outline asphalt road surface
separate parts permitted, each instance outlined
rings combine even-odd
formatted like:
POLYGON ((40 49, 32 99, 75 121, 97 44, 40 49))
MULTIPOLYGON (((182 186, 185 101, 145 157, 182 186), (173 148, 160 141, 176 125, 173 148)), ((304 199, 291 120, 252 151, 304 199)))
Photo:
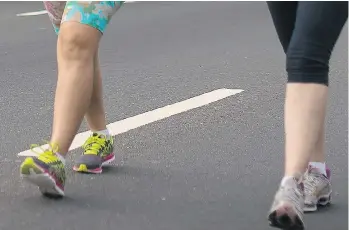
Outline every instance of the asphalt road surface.
MULTIPOLYGON (((265 2, 146 2, 126 4, 115 16, 102 41, 101 55, 108 123, 113 122, 171 104, 221 88, 243 89, 243 92, 202 107, 179 114, 115 136, 118 158, 117 164, 107 169, 103 175, 78 175, 69 170, 65 199, 58 201, 47 200, 41 197, 35 187, 22 185, 19 176, 19 164, 22 159, 16 154, 27 149, 31 143, 40 143, 49 137, 52 118, 53 96, 57 70, 55 56, 55 35, 46 15, 17 17, 18 13, 43 10, 41 3, 13 2, 0 2, 0 133, 0 230, 84 230, 88 229, 119 230, 265 230, 269 229, 266 215, 282 174, 283 158, 283 107, 285 75, 284 66, 284 55, 275 33, 265 2)), ((314 214, 308 214, 305 218, 308 229, 325 230, 348 230, 348 173, 347 169, 348 85, 348 32, 346 26, 335 49, 331 64, 331 92, 327 126, 327 137, 328 165, 333 169, 333 205, 314 214)), ((68 161, 78 155, 80 150, 73 150, 68 161)), ((87 130, 85 123, 80 131, 87 130)))

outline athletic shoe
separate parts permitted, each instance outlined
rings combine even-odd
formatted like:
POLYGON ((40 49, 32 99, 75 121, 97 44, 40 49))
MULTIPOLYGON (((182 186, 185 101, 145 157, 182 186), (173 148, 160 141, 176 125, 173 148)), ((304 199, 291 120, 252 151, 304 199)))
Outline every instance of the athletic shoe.
POLYGON ((307 171, 304 176, 304 190, 305 198, 304 205, 305 203, 304 210, 306 212, 312 212, 317 210, 318 205, 324 206, 330 204, 331 200, 332 189, 330 181, 330 171, 328 168, 326 171, 327 176, 320 172, 317 168, 309 167, 307 171))
POLYGON ((20 167, 20 173, 23 179, 39 187, 39 189, 44 196, 55 198, 59 198, 64 196, 64 189, 66 177, 65 172, 65 168, 63 162, 58 158, 53 149, 47 149, 49 150, 44 150, 44 152, 35 157, 27 157, 23 162, 20 167))
POLYGON ((73 170, 77 172, 88 173, 102 173, 102 167, 110 163, 115 160, 115 156, 113 152, 113 137, 108 137, 104 135, 93 133, 86 141, 83 147, 84 151, 82 155, 77 159, 75 164, 73 170))
POLYGON ((289 178, 285 178, 284 182, 280 185, 279 189, 276 194, 268 217, 270 224, 270 226, 285 230, 304 230, 303 216, 304 196, 304 189, 301 180, 291 177, 289 178))

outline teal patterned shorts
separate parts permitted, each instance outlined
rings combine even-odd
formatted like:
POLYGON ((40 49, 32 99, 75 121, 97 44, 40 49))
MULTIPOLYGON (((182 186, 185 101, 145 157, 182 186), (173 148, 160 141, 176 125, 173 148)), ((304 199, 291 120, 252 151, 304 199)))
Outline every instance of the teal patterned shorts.
POLYGON ((44 4, 54 28, 56 33, 59 34, 59 29, 61 24, 68 21, 73 21, 90 26, 97 29, 103 34, 111 18, 124 2, 122 1, 63 1, 44 1, 44 4))

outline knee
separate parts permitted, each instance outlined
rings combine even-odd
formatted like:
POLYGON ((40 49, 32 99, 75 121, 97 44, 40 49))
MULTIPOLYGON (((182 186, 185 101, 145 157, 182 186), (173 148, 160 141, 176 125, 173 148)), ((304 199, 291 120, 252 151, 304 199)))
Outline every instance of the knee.
POLYGON ((319 47, 303 46, 305 48, 297 49, 291 47, 287 50, 286 57, 286 70, 288 74, 288 82, 305 83, 315 83, 328 85, 328 80, 329 64, 330 53, 328 53, 324 50, 319 47))
POLYGON ((97 49, 98 43, 96 39, 91 38, 91 36, 87 33, 82 30, 63 29, 62 27, 59 34, 58 39, 58 51, 64 59, 73 61, 74 60, 81 60, 79 61, 87 60, 91 61, 97 49))

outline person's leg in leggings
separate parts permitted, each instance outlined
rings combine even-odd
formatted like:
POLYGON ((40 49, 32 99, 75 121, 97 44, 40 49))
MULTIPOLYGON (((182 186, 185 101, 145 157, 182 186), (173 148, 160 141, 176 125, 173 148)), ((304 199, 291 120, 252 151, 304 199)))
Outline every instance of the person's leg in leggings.
MULTIPOLYGON (((267 2, 275 27, 276 31, 285 53, 286 54, 293 32, 295 24, 298 2, 267 2)), ((325 162, 324 145, 324 134, 325 136, 324 128, 324 124, 319 138, 317 142, 316 149, 311 158, 313 160, 309 164, 313 167, 320 168, 323 174, 328 174, 328 171, 326 171, 326 167, 324 163, 325 162)))
POLYGON ((307 167, 312 156, 317 150, 317 146, 323 132, 323 127, 324 123, 328 90, 328 73, 329 69, 328 65, 332 50, 347 19, 348 11, 347 2, 299 2, 298 5, 295 26, 287 52, 287 62, 288 82, 286 90, 285 113, 285 126, 286 142, 285 153, 286 157, 285 162, 285 176, 275 197, 269 217, 272 225, 284 229, 304 229, 302 218, 303 214, 303 187, 301 182, 301 178, 307 167))
POLYGON ((269 1, 271 2, 267 2, 268 8, 270 12, 277 34, 283 49, 285 53, 286 54, 288 47, 290 43, 293 32, 295 26, 296 16, 298 6, 298 2, 287 2, 269 1))
MULTIPOLYGON (((330 180, 330 170, 326 168, 325 162, 324 143, 325 130, 324 128, 325 124, 323 122, 322 128, 313 153, 312 154, 308 169, 304 176, 305 194, 305 204, 304 211, 317 211, 317 204, 325 205, 330 202, 330 198, 332 190, 330 180)), ((298 2, 268 2, 268 6, 280 41, 282 45, 283 49, 286 55, 295 25, 298 2)))
POLYGON ((95 65, 98 51, 99 41, 111 17, 120 6, 120 2, 67 2, 64 10, 57 43, 58 78, 55 99, 53 129, 50 144, 51 148, 46 150, 37 157, 29 157, 21 164, 21 174, 34 184, 38 186, 43 194, 64 196, 65 171, 64 168, 64 158, 68 151, 73 139, 77 132, 84 116, 90 106, 93 90, 95 71, 95 65))

